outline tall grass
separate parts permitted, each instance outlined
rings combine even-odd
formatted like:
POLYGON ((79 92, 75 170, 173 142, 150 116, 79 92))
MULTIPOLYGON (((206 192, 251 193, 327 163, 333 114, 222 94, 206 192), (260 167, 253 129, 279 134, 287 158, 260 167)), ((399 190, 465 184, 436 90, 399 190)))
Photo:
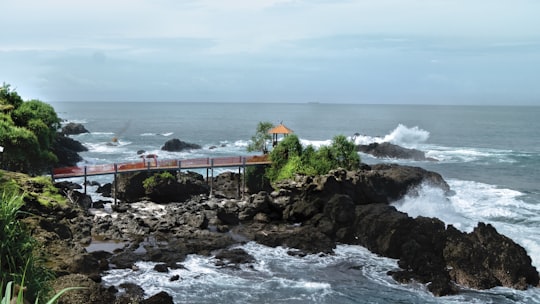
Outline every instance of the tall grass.
POLYGON ((44 261, 38 251, 38 244, 31 236, 29 232, 19 220, 22 214, 20 210, 24 203, 23 196, 13 192, 3 192, 1 196, 0 206, 0 290, 6 290, 7 282, 11 282, 27 287, 27 298, 35 300, 41 297, 47 297, 51 289, 48 283, 53 277, 52 272, 44 267, 44 261))

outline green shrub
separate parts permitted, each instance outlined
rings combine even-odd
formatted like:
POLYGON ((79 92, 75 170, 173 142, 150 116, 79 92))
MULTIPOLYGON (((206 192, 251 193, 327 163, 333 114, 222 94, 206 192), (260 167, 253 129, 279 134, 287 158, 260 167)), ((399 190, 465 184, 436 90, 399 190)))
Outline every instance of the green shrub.
POLYGON ((53 107, 45 103, 38 100, 23 101, 17 93, 4 83, 0 88, 0 131, 0 145, 5 148, 2 154, 2 167, 8 170, 36 174, 41 174, 47 170, 59 160, 53 152, 53 144, 57 135, 57 131, 60 126, 60 121, 53 107))
POLYGON ((257 193, 263 191, 272 190, 271 185, 269 180, 265 174, 266 170, 266 166, 262 165, 257 166, 248 166, 245 171, 246 177, 246 185, 251 193, 257 193))
POLYGON ((328 173, 331 169, 343 168, 349 170, 353 170, 359 167, 360 162, 360 158, 356 150, 356 146, 343 135, 339 135, 334 138, 330 146, 323 146, 317 150, 312 146, 308 146, 304 149, 296 135, 289 135, 282 140, 270 153, 271 165, 266 171, 267 178, 272 182, 292 178, 295 174, 314 175, 319 175, 328 173))
POLYGON ((152 191, 158 184, 169 181, 174 181, 177 179, 176 178, 171 172, 167 171, 162 171, 164 172, 156 173, 150 177, 146 178, 143 182, 143 186, 145 190, 147 193, 152 191))
POLYGON ((44 266, 44 260, 39 252, 37 243, 19 220, 21 213, 20 209, 24 203, 21 195, 4 192, 3 191, 0 204, 0 285, 3 290, 8 282, 14 282, 22 286, 27 286, 27 297, 30 299, 37 299, 40 297, 46 297, 51 290, 49 284, 49 280, 53 278, 52 272, 44 266))

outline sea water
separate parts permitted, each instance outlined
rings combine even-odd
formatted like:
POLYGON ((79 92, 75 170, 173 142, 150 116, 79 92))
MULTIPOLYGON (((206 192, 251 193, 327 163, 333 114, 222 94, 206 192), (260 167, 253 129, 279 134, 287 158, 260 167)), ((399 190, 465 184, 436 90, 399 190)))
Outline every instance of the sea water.
MULTIPOLYGON (((178 159, 246 155, 246 148, 260 121, 283 123, 297 134, 304 145, 320 146, 329 144, 335 135, 345 135, 358 144, 387 141, 409 148, 420 149, 439 161, 413 161, 375 158, 361 153, 362 161, 368 163, 390 162, 416 166, 441 173, 453 191, 449 194, 423 184, 416 196, 410 195, 392 204, 413 217, 422 215, 436 217, 468 233, 480 222, 489 223, 524 247, 532 259, 534 266, 540 269, 540 138, 540 107, 383 105, 216 103, 139 103, 123 102, 109 103, 51 103, 64 120, 83 123, 90 133, 72 136, 90 149, 82 154, 84 161, 80 164, 100 164, 140 160, 137 150, 155 154, 161 159, 178 159), (202 149, 179 152, 163 152, 160 147, 171 138, 201 145, 202 149), (119 138, 116 145, 110 144, 113 137, 119 138)), ((482 303, 540 303, 540 289, 534 288, 524 291, 502 288, 480 291, 464 289, 460 295, 440 298, 433 297, 422 284, 399 284, 386 275, 387 271, 397 269, 397 261, 375 255, 360 246, 339 245, 334 255, 310 255, 303 258, 287 255, 287 248, 271 248, 253 243, 239 245, 257 260, 252 266, 236 269, 217 267, 213 257, 191 255, 181 264, 185 267, 166 274, 154 272, 152 263, 138 262, 139 270, 111 270, 104 277, 105 285, 134 282, 142 286, 148 295, 164 290, 172 294, 176 303, 482 303), (177 273, 181 280, 170 282, 169 278, 177 273)), ((111 177, 94 177, 103 184, 111 177)))

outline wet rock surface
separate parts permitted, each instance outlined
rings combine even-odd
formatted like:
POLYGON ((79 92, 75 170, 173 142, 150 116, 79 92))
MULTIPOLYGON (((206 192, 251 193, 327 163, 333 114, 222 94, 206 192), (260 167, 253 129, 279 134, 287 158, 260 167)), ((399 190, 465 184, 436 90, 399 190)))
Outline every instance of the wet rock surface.
POLYGON ((357 145, 357 151, 365 153, 370 154, 378 158, 385 158, 408 159, 418 161, 438 161, 434 158, 426 157, 425 152, 415 149, 411 149, 402 147, 398 145, 393 144, 386 142, 381 143, 373 143, 366 145, 357 145))
MULTIPOLYGON (((80 273, 95 282, 99 281, 100 272, 111 267, 132 269, 137 261, 155 261, 163 271, 180 267, 187 254, 214 255, 220 267, 240 267, 253 262, 253 257, 232 245, 249 241, 253 241, 269 246, 290 247, 293 254, 300 257, 310 253, 331 253, 338 243, 361 245, 378 254, 397 259, 400 268, 388 273, 399 282, 422 282, 434 294, 440 296, 457 293, 460 285, 480 289, 502 286, 520 289, 539 285, 538 274, 525 250, 510 239, 498 233, 491 225, 482 223, 470 233, 461 232, 437 219, 424 217, 412 218, 388 204, 393 201, 415 193, 416 188, 426 183, 450 192, 448 185, 439 174, 414 167, 394 165, 365 165, 358 171, 335 170, 324 176, 298 176, 293 180, 278 183, 274 191, 244 194, 244 198, 227 197, 195 193, 185 200, 158 204, 148 200, 133 202, 122 201, 112 209, 121 211, 102 216, 92 216, 78 204, 70 210, 59 211, 45 220, 56 224, 40 224, 40 220, 33 219, 42 230, 39 234, 47 244, 70 247, 69 253, 73 258, 67 258, 61 250, 52 250, 58 263, 56 272, 61 275, 80 273), (84 248, 90 236, 95 239, 121 241, 126 245, 112 252, 87 252, 84 248)), ((238 179, 230 174, 222 179, 231 181, 230 190, 238 186, 233 183, 238 179)))

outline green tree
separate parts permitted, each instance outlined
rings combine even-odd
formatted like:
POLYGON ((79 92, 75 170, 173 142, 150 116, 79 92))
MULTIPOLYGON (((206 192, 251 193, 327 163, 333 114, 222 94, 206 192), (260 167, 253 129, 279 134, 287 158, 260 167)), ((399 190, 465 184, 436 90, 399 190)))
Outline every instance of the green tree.
POLYGON ((314 175, 327 174, 331 169, 343 168, 349 170, 353 170, 358 168, 360 163, 360 158, 356 150, 356 146, 343 135, 339 135, 334 138, 330 146, 326 146, 320 147, 317 151, 312 145, 308 146, 304 149, 296 135, 289 135, 282 140, 270 153, 271 166, 267 168, 266 175, 271 182, 291 178, 296 174, 314 175))
POLYGON ((350 170, 358 168, 360 163, 360 158, 357 152, 355 144, 347 139, 344 135, 339 135, 334 137, 331 146, 331 150, 335 168, 339 167, 350 170))
POLYGON ((259 122, 257 127, 256 134, 251 138, 251 142, 246 149, 250 152, 256 151, 260 151, 265 154, 268 154, 267 143, 271 139, 271 135, 267 132, 274 126, 271 122, 259 122))
POLYGON ((0 120, 0 145, 4 146, 4 151, 2 154, 2 167, 11 171, 30 172, 35 172, 33 164, 37 165, 40 161, 40 157, 41 153, 37 137, 29 129, 18 127, 5 120, 0 120))
POLYGON ((24 172, 34 174, 41 174, 52 165, 58 161, 56 155, 52 152, 55 139, 57 135, 57 131, 60 127, 60 121, 53 107, 45 103, 38 100, 23 101, 19 95, 7 84, 4 83, 0 88, 0 145, 5 148, 2 154, 2 160, 1 167, 8 170, 24 172))
POLYGON ((283 167, 286 165, 290 158, 297 156, 300 157, 302 154, 303 148, 298 138, 294 133, 285 137, 278 145, 274 147, 270 154, 270 159, 272 163, 267 172, 267 174, 270 180, 273 181, 277 180, 283 167))
POLYGON ((0 110, 3 111, 10 110, 16 108, 18 108, 23 102, 22 98, 21 98, 15 90, 12 90, 10 85, 4 82, 0 88, 0 110))

